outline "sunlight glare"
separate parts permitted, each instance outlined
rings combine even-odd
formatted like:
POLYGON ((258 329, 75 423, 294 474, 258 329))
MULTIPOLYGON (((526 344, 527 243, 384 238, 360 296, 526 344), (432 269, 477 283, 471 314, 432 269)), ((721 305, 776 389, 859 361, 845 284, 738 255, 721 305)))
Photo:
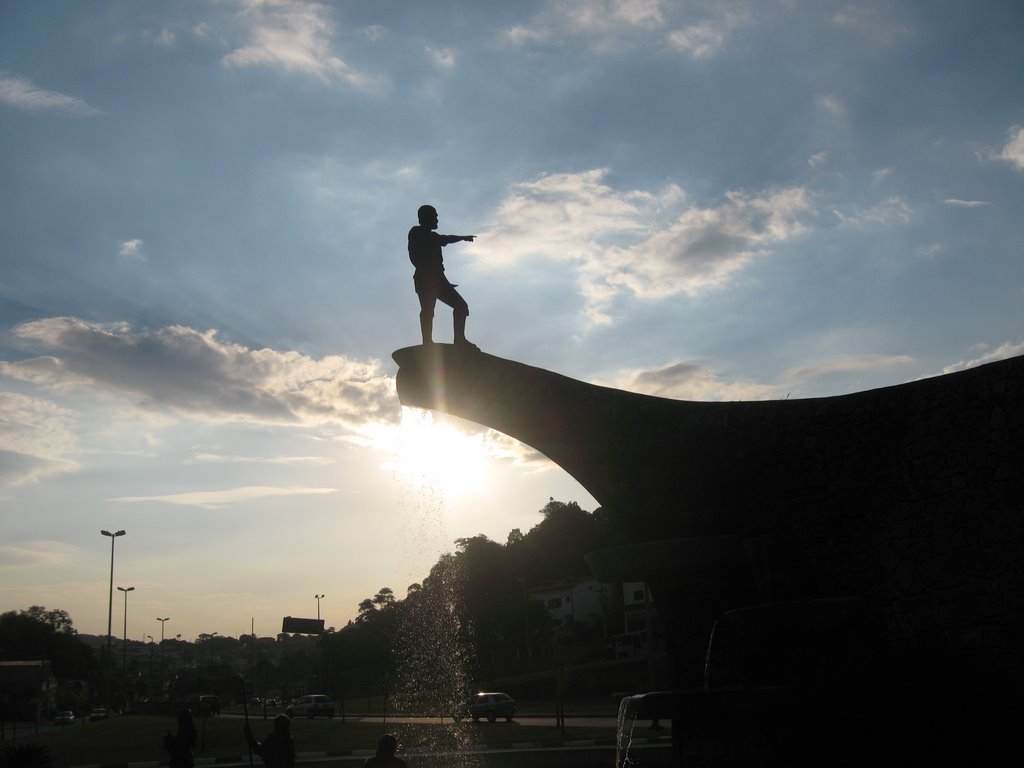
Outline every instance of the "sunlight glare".
POLYGON ((402 407, 402 419, 394 452, 394 461, 387 466, 404 480, 416 486, 440 491, 446 500, 451 501, 468 493, 480 490, 486 475, 485 450, 482 434, 467 435, 447 423, 436 419, 432 412, 402 407))

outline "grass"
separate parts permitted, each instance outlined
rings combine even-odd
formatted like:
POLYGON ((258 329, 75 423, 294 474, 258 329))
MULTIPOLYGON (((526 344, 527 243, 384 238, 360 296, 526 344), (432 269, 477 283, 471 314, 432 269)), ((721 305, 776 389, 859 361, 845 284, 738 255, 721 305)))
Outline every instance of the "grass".
MULTIPOLYGON (((92 723, 79 723, 71 727, 20 737, 19 741, 39 743, 48 747, 52 754, 55 768, 70 768, 74 766, 160 760, 165 765, 168 754, 161 749, 163 735, 177 726, 174 717, 140 716, 119 717, 92 723)), ((458 749, 469 744, 485 744, 491 747, 506 747, 523 742, 554 742, 562 739, 561 731, 551 726, 532 725, 526 722, 468 723, 439 725, 387 723, 387 731, 395 734, 404 748, 458 749)), ((299 753, 325 751, 335 753, 372 749, 386 727, 380 723, 342 722, 338 719, 295 719, 292 727, 299 753)), ((230 758, 248 755, 243 733, 243 720, 235 718, 215 717, 198 723, 199 735, 196 752, 197 757, 230 758)), ((612 739, 615 732, 608 728, 572 727, 566 729, 565 740, 612 739)), ((251 720, 254 733, 260 739, 272 730, 272 720, 253 716, 251 720)))

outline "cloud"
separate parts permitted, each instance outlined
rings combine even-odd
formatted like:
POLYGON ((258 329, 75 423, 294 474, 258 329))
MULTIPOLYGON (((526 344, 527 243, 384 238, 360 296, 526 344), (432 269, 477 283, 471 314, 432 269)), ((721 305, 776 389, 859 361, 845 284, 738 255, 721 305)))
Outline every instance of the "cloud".
POLYGON ((716 53, 725 45, 726 39, 730 32, 744 20, 743 16, 731 13, 727 13, 720 18, 705 20, 695 24, 669 32, 668 41, 671 46, 694 59, 703 59, 708 58, 716 53))
POLYGON ((140 259, 145 258, 141 252, 141 248, 143 244, 143 240, 139 239, 133 239, 122 242, 118 253, 123 257, 130 259, 140 259))
POLYGON ((0 392, 0 482, 15 485, 35 482, 45 477, 77 470, 79 464, 64 457, 76 448, 76 439, 70 425, 72 416, 70 412, 50 402, 11 392, 0 392))
POLYGON ((98 116, 104 113, 80 98, 66 95, 58 92, 43 90, 37 87, 30 81, 24 78, 9 75, 0 70, 0 103, 24 111, 36 113, 47 113, 69 118, 85 118, 98 116))
POLYGON ((427 54, 437 66, 447 69, 453 68, 455 64, 455 54, 452 48, 448 48, 436 49, 428 46, 425 50, 427 54))
POLYGON ((878 370, 910 364, 914 362, 913 358, 904 355, 862 354, 853 354, 816 362, 812 364, 788 371, 784 376, 783 381, 787 383, 793 384, 829 375, 878 370))
POLYGON ((292 465, 310 465, 321 466, 333 464, 333 459, 320 456, 292 456, 270 457, 234 456, 202 452, 195 454, 192 461, 196 463, 239 464, 266 464, 291 466, 292 465))
POLYGON ((658 192, 618 191, 605 184, 605 168, 574 174, 551 174, 514 186, 473 249, 473 258, 492 267, 504 267, 526 259, 544 259, 577 263, 581 290, 587 302, 586 312, 595 323, 610 323, 609 306, 624 291, 646 301, 683 293, 692 295, 722 284, 757 255, 767 254, 770 246, 793 238, 806 231, 800 217, 812 213, 811 194, 804 188, 770 190, 758 195, 731 191, 718 206, 705 208, 692 207, 679 212, 686 195, 674 184, 658 192))
POLYGON ((80 553, 80 548, 63 542, 50 540, 27 541, 20 545, 9 545, 0 546, 0 570, 7 570, 37 567, 54 567, 68 563, 74 557, 80 553))
POLYGON ((583 37, 602 45, 637 31, 646 32, 662 28, 666 22, 665 14, 672 7, 664 0, 551 0, 533 17, 525 24, 513 26, 505 30, 504 38, 514 45, 536 44, 552 41, 564 41, 565 37, 571 35, 583 37))
POLYGON ((685 361, 671 364, 655 369, 627 371, 621 374, 616 386, 626 390, 654 396, 681 400, 702 401, 725 401, 773 399, 780 397, 780 389, 774 385, 738 380, 728 380, 721 377, 711 368, 700 363, 685 361))
POLYGON ((878 204, 865 209, 856 209, 851 213, 845 213, 839 210, 832 211, 842 226, 852 227, 862 227, 874 225, 888 225, 896 223, 907 223, 911 216, 911 210, 907 204, 902 198, 894 196, 878 204))
POLYGON ((943 368, 942 373, 946 374, 964 370, 988 363, 1013 357, 1024 354, 1024 342, 1006 342, 993 349, 988 349, 988 345, 980 345, 985 351, 977 357, 969 360, 956 362, 943 368))
POLYGON ((1008 138, 1007 142, 1000 150, 989 153, 992 159, 1010 163, 1017 171, 1024 171, 1024 126, 1013 126, 1008 131, 1008 138))
POLYGON ((103 325, 60 316, 17 325, 12 332, 15 337, 50 353, 16 362, 0 361, 0 374, 57 390, 86 389, 123 400, 125 396, 144 408, 159 406, 196 418, 211 420, 234 420, 289 424, 313 424, 335 422, 355 429, 374 421, 396 421, 399 411, 392 378, 384 374, 378 361, 361 362, 338 356, 314 358, 293 352, 251 348, 221 341, 214 330, 202 332, 181 325, 151 330, 135 330, 126 324, 103 325))
POLYGON ((912 30, 884 10, 879 6, 871 7, 863 3, 848 3, 835 12, 831 20, 837 26, 855 31, 870 41, 885 45, 891 44, 911 34, 912 30))
POLYGON ((693 361, 680 361, 657 368, 623 371, 611 386, 654 396, 674 399, 711 402, 724 401, 783 399, 795 390, 799 392, 808 381, 829 375, 889 369, 913 363, 913 359, 907 356, 875 354, 854 354, 819 361, 785 372, 777 382, 759 382, 725 377, 706 364, 693 361))
POLYGON ((991 205, 991 203, 987 201, 969 200, 963 200, 952 198, 943 201, 944 204, 955 207, 966 207, 968 208, 983 207, 991 205))
POLYGON ((359 85, 363 78, 350 70, 347 64, 333 53, 331 42, 333 26, 329 18, 329 9, 321 4, 299 0, 245 0, 240 18, 248 36, 248 44, 224 56, 222 60, 225 65, 238 68, 257 66, 270 66, 314 76, 326 81, 337 78, 359 85))
POLYGON ((218 509, 232 504, 266 498, 274 498, 286 496, 337 493, 337 488, 254 486, 249 486, 215 491, 200 491, 166 495, 119 497, 109 499, 109 501, 120 503, 157 502, 186 506, 194 506, 210 509, 218 509))

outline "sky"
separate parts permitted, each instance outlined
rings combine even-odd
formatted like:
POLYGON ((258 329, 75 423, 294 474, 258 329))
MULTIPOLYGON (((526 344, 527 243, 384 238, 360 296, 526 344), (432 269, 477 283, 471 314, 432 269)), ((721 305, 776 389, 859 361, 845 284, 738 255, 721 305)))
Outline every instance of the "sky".
MULTIPOLYGON (((114 585, 126 587, 129 637, 170 636, 277 634, 283 616, 317 616, 339 628, 383 585, 401 597, 458 538, 482 533, 503 544, 512 529, 530 530, 549 498, 597 507, 585 489, 529 447, 474 424, 400 407, 391 351, 419 343, 418 309, 405 240, 421 203, 437 207, 442 233, 478 236, 444 249, 448 275, 471 305, 467 334, 486 352, 593 383, 682 400, 715 401, 821 397, 898 384, 1024 353, 1024 68, 1021 64, 1024 4, 1008 1, 592 0, 306 2, 302 0, 0 1, 0 611, 39 605, 67 610, 80 632, 104 634, 110 609, 110 530, 126 530, 116 541, 114 585)), ((451 341, 451 312, 439 305, 434 339, 451 341)), ((121 635, 125 599, 114 590, 113 627, 121 635)))

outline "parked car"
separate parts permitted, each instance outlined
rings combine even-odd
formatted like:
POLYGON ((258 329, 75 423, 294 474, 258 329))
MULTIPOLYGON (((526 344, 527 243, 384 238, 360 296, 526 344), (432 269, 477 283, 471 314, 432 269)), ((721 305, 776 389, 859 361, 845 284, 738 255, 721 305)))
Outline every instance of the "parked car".
POLYGON ((73 711, 58 711, 55 716, 54 721, 54 726, 62 726, 74 724, 75 720, 75 715, 73 711))
POLYGON ((311 718, 322 716, 333 718, 334 714, 334 703, 325 695, 315 694, 300 697, 287 707, 286 711, 287 717, 306 717, 311 718))
POLYGON ((107 719, 110 716, 105 708, 94 708, 90 713, 88 718, 90 722, 107 719))
POLYGON ((210 694, 211 695, 201 695, 199 698, 199 705, 200 713, 206 716, 219 715, 221 711, 221 704, 218 696, 210 694))
POLYGON ((474 695, 457 707, 453 713, 454 722, 459 722, 464 718, 469 717, 475 722, 484 716, 489 722, 493 722, 499 717, 504 717, 506 721, 510 721, 514 718, 516 707, 515 702, 508 694, 499 692, 481 692, 474 695))
POLYGON ((282 703, 280 697, 269 697, 266 701, 267 707, 280 707, 282 703))

